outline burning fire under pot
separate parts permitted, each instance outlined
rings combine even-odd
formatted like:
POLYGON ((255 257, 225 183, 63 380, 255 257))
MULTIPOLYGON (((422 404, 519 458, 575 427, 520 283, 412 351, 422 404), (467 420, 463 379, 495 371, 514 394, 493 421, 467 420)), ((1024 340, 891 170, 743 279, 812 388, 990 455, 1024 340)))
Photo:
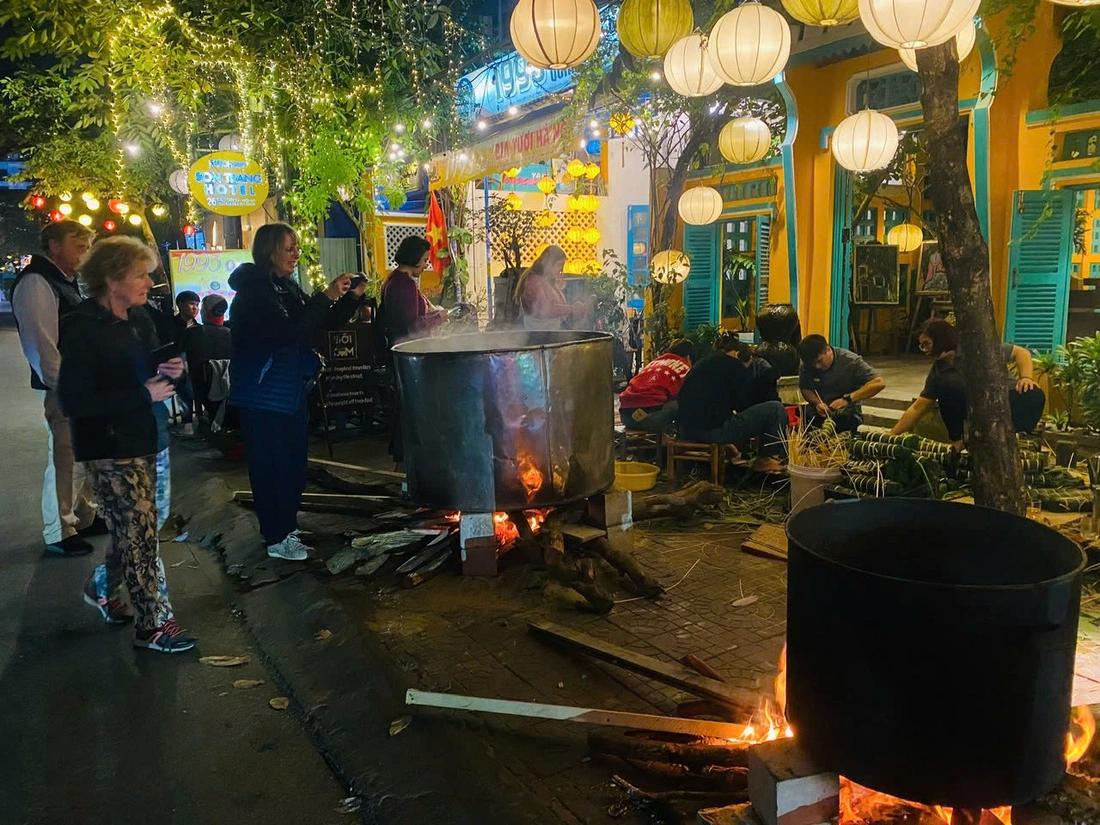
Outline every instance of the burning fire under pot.
POLYGON ((1095 727, 1087 708, 1075 709, 1071 726, 1071 698, 1084 553, 1072 541, 1033 521, 979 507, 935 501, 872 499, 814 507, 797 514, 788 524, 789 553, 787 638, 785 684, 786 713, 799 746, 822 769, 845 777, 841 791, 841 821, 882 821, 875 810, 907 805, 946 822, 961 822, 985 808, 1004 823, 1009 821, 1008 807, 1043 797, 1061 780, 1069 763, 1083 756, 1095 727))
POLYGON ((524 529, 536 529, 548 508, 588 498, 609 488, 614 480, 613 433, 612 338, 602 333, 561 331, 502 331, 412 340, 393 347, 399 388, 408 495, 418 505, 460 512, 460 541, 466 574, 495 573, 497 552, 524 529))

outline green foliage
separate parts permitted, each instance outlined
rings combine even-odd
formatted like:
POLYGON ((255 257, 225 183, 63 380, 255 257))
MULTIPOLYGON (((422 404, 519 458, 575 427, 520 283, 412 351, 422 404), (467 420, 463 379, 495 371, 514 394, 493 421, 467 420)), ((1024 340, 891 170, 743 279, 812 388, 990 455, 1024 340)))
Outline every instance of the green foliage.
POLYGON ((1041 354, 1035 357, 1036 372, 1037 376, 1046 376, 1054 389, 1061 393, 1066 402, 1067 425, 1074 423, 1075 413, 1079 407, 1086 424, 1092 429, 1100 429, 1100 333, 1093 337, 1084 337, 1076 339, 1050 353, 1041 354))
POLYGON ((617 336, 625 335, 626 321, 625 304, 627 296, 627 269, 612 249, 605 249, 603 253, 603 262, 602 271, 589 279, 590 288, 595 300, 593 311, 596 329, 617 336))
POLYGON ((700 325, 688 330, 684 330, 681 335, 693 343, 695 350, 695 359, 698 360, 712 353, 718 337, 722 331, 720 326, 714 325, 700 325))

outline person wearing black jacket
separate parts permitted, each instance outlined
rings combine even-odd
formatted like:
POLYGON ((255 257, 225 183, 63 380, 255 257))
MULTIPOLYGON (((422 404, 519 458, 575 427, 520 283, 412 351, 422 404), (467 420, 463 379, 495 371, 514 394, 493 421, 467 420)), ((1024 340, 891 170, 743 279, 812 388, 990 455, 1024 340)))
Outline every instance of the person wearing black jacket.
POLYGON ((310 345, 318 329, 334 329, 347 322, 358 307, 366 286, 365 282, 351 290, 352 275, 340 275, 324 290, 309 298, 293 279, 301 252, 297 235, 289 225, 271 222, 257 230, 252 246, 253 264, 243 264, 232 273, 228 284, 237 292, 230 310, 233 324, 229 404, 239 408, 250 479, 259 522, 269 557, 304 561, 312 548, 302 543, 297 525, 297 512, 306 483, 308 444, 307 398, 321 362, 310 345))
MULTIPOLYGON (((178 357, 153 365, 144 331, 148 318, 139 314, 154 281, 148 275, 159 264, 155 252, 134 237, 112 237, 95 244, 81 268, 81 279, 90 298, 62 319, 60 339, 61 361, 58 388, 61 403, 72 424, 74 455, 92 475, 96 497, 112 537, 105 563, 108 622, 125 621, 117 595, 125 583, 135 614, 135 646, 173 654, 192 648, 195 642, 176 623, 163 581, 163 567, 158 553, 155 458, 158 446, 158 429, 153 407, 174 395, 173 381, 182 378, 185 366, 178 357)), ((85 583, 85 597, 97 591, 94 580, 85 583)))

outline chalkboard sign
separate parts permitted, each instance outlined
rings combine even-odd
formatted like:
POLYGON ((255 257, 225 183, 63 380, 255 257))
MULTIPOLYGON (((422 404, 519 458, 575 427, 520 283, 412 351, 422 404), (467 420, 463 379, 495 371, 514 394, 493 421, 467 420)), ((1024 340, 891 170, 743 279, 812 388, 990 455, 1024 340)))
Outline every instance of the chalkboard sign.
POLYGON ((319 350, 326 364, 320 378, 320 397, 330 412, 340 408, 361 407, 369 402, 372 388, 368 379, 368 373, 372 368, 371 325, 355 324, 336 330, 324 332, 324 344, 319 350))
POLYGON ((852 303, 863 305, 883 305, 896 306, 900 303, 899 260, 899 250, 896 245, 860 244, 854 247, 854 263, 852 281, 852 303))

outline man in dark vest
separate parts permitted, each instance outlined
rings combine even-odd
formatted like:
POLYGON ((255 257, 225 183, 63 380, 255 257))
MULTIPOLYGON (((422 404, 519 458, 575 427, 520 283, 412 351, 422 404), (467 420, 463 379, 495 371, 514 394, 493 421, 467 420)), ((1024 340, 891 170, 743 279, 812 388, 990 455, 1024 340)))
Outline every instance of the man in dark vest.
POLYGON ((48 451, 42 499, 43 533, 47 551, 68 556, 84 555, 92 551, 92 545, 79 534, 102 530, 91 497, 90 483, 80 465, 74 464, 69 420, 63 413, 56 391, 60 362, 58 335, 60 318, 77 307, 83 301, 76 280, 77 266, 92 244, 92 233, 73 219, 50 223, 41 232, 41 244, 44 254, 35 254, 13 284, 12 303, 22 348, 31 368, 31 385, 42 396, 48 437, 48 451))

